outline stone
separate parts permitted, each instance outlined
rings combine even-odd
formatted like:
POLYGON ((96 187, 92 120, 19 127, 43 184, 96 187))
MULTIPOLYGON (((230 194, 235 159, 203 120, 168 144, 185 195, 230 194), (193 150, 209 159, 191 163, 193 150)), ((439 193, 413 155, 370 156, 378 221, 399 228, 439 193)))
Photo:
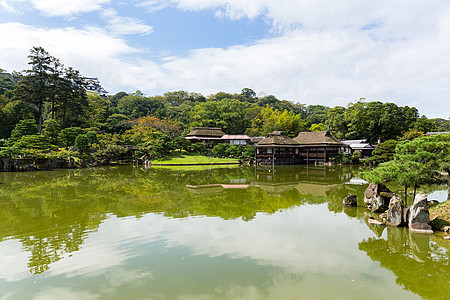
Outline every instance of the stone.
POLYGON ((411 225, 409 228, 410 232, 422 233, 429 234, 433 234, 433 232, 432 227, 429 225, 430 224, 417 222, 412 224, 411 225))
POLYGON ((357 205, 357 196, 353 194, 351 194, 347 196, 343 199, 343 206, 348 207, 356 207, 357 205))
POLYGON ((445 225, 443 226, 438 230, 448 233, 450 233, 450 226, 446 225, 445 225))
POLYGON ((369 224, 374 225, 384 225, 383 223, 377 220, 370 218, 369 217, 368 222, 369 224))
POLYGON ((428 207, 431 207, 436 205, 440 203, 436 200, 430 200, 432 201, 428 201, 428 207))
POLYGON ((389 199, 388 201, 385 197, 379 196, 378 196, 374 198, 371 204, 371 211, 375 213, 376 212, 384 212, 388 209, 389 199))
POLYGON ((38 169, 35 165, 31 164, 30 165, 26 165, 21 168, 22 171, 30 172, 31 171, 38 171, 38 169))
POLYGON ((403 223, 403 213, 404 207, 401 198, 397 196, 393 196, 390 201, 386 218, 386 224, 390 226, 400 227, 403 223))
POLYGON ((405 207, 403 211, 403 222, 405 225, 406 226, 410 225, 409 224, 409 207, 405 207))
POLYGON ((387 211, 390 199, 395 195, 383 184, 370 184, 365 191, 364 196, 364 201, 367 207, 373 211, 371 212, 382 212, 387 211))
POLYGON ((429 224, 430 221, 427 201, 427 197, 423 194, 418 194, 415 198, 413 203, 410 207, 409 210, 408 225, 410 228, 412 224, 417 223, 422 223, 429 224))

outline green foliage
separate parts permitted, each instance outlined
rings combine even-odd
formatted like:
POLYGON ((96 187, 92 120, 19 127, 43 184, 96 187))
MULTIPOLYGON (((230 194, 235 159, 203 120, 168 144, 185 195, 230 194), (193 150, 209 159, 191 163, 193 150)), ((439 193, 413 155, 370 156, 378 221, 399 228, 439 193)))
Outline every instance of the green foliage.
POLYGON ((394 159, 388 162, 382 163, 378 167, 371 171, 360 173, 361 177, 374 183, 389 182, 395 182, 406 187, 413 187, 415 189, 422 184, 429 183, 436 183, 440 181, 439 172, 443 170, 449 171, 450 163, 450 135, 438 135, 434 136, 418 138, 411 141, 406 140, 397 144, 395 151, 394 159))
POLYGON ((6 93, 8 91, 12 91, 14 88, 14 84, 11 80, 10 78, 6 77, 0 75, 0 95, 2 95, 6 93))
POLYGON ((243 88, 241 91, 241 95, 243 95, 246 99, 250 100, 254 100, 256 98, 256 94, 252 89, 248 88, 243 88))
POLYGON ((158 111, 164 109, 164 105, 162 101, 155 99, 149 98, 144 96, 141 92, 137 91, 138 92, 123 97, 118 100, 117 108, 119 113, 128 116, 132 118, 137 118, 146 116, 151 115, 158 115, 158 111))
POLYGON ((365 102, 361 99, 357 102, 348 104, 347 108, 337 107, 333 108, 328 111, 328 118, 327 123, 330 127, 331 132, 339 139, 366 139, 371 143, 375 143, 380 138, 382 140, 395 139, 400 136, 415 124, 418 117, 417 109, 408 107, 399 107, 393 103, 383 103, 378 101, 370 102, 365 102))
POLYGON ((196 153, 202 154, 206 154, 208 151, 208 150, 204 144, 199 142, 200 143, 195 143, 191 144, 191 148, 190 151, 196 153))
POLYGON ((85 134, 79 134, 75 139, 74 147, 82 154, 90 153, 90 150, 91 138, 89 135, 85 134))
POLYGON ((217 127, 222 128, 223 131, 230 134, 243 134, 250 125, 250 121, 246 114, 252 112, 252 105, 246 102, 242 102, 236 99, 224 98, 219 101, 210 101, 194 106, 190 112, 191 121, 191 127, 217 127))
POLYGON ((93 154, 93 158, 97 161, 101 162, 103 164, 108 164, 113 161, 117 161, 126 157, 127 152, 125 148, 121 146, 112 144, 109 144, 105 146, 107 147, 103 147, 98 150, 94 153, 93 154))
POLYGON ((438 118, 434 119, 430 119, 430 120, 434 125, 435 131, 440 132, 450 132, 450 120, 440 119, 441 118, 438 118))
POLYGON ((256 149, 251 146, 247 145, 232 145, 225 143, 220 143, 214 147, 211 152, 214 156, 219 157, 224 157, 245 158, 253 158, 255 155, 255 150, 256 149))
POLYGON ((347 126, 347 122, 345 121, 345 117, 344 115, 346 110, 344 107, 336 106, 338 107, 331 108, 327 113, 327 120, 326 124, 330 127, 330 130, 333 135, 334 136, 339 139, 345 139, 345 137, 348 131, 347 126))
POLYGON ((125 115, 121 114, 111 114, 106 120, 106 122, 100 125, 103 130, 109 133, 122 133, 127 130, 131 129, 132 125, 129 118, 125 115))
POLYGON ((24 135, 18 140, 14 143, 12 147, 15 148, 24 150, 31 149, 42 150, 46 151, 51 150, 56 150, 57 146, 51 144, 49 141, 44 135, 40 134, 35 134, 33 135, 24 135))
POLYGON ((119 100, 124 97, 128 95, 128 93, 122 91, 117 93, 116 94, 109 97, 108 98, 111 103, 111 104, 113 107, 117 107, 118 103, 119 100))
POLYGON ((43 130, 43 134, 52 145, 59 145, 59 136, 61 129, 60 125, 54 120, 48 120, 44 122, 43 130))
MULTIPOLYGON (((315 124, 325 124, 327 120, 328 119, 327 114, 330 109, 331 108, 321 105, 308 105, 306 108, 306 116, 307 114, 306 121, 307 123, 312 125, 315 124)), ((323 130, 327 129, 325 127, 323 130)), ((317 131, 322 131, 320 130, 315 130, 317 131)))
POLYGON ((66 148, 66 149, 70 147, 75 145, 75 141, 78 135, 82 134, 84 131, 82 128, 78 127, 71 127, 61 130, 59 137, 62 146, 66 148))
POLYGON ((306 130, 305 126, 306 126, 300 115, 296 114, 292 111, 284 110, 281 111, 268 106, 262 108, 260 113, 252 120, 252 126, 247 130, 247 134, 254 136, 263 136, 274 131, 281 131, 285 132, 287 136, 293 137, 297 136, 300 131, 306 130))
POLYGON ((389 161, 393 159, 396 152, 396 147, 398 143, 396 140, 387 140, 387 141, 380 143, 372 153, 372 156, 364 160, 364 164, 367 165, 377 165, 381 163, 389 161))
POLYGON ((359 150, 355 150, 353 154, 352 153, 352 157, 351 159, 353 164, 358 164, 360 163, 361 153, 359 150))
POLYGON ((11 146, 23 136, 29 135, 33 135, 37 133, 38 133, 38 128, 34 119, 26 119, 19 121, 19 122, 11 132, 11 136, 8 140, 7 145, 11 146))
POLYGON ((437 125, 436 127, 436 123, 430 120, 428 120, 426 116, 422 116, 422 117, 417 119, 412 125, 412 129, 415 131, 427 133, 425 132, 431 132, 436 131, 437 125))
POLYGON ((224 143, 220 143, 214 147, 211 151, 212 155, 216 156, 217 157, 222 157, 226 156, 226 152, 230 145, 231 144, 224 143))
POLYGON ((424 132, 417 131, 413 129, 410 129, 410 130, 404 133, 399 139, 400 141, 407 140, 412 140, 416 138, 423 137, 425 136, 424 132))
POLYGON ((325 124, 319 123, 317 124, 312 124, 309 129, 309 131, 323 131, 327 129, 325 128, 327 128, 325 124))
POLYGON ((108 112, 110 105, 111 107, 111 102, 107 99, 102 98, 101 96, 90 91, 87 95, 88 106, 86 112, 86 123, 92 126, 94 126, 100 123, 105 122, 108 117, 108 112))

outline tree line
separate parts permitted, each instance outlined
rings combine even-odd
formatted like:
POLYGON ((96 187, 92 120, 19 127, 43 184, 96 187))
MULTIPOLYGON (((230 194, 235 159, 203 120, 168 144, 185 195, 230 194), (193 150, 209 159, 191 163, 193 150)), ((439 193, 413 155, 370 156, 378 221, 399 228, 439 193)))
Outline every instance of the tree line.
POLYGON ((247 134, 251 136, 263 136, 278 129, 293 137, 302 131, 316 131, 328 129, 339 139, 368 139, 370 143, 419 135, 423 132, 432 131, 450 131, 450 121, 441 119, 428 119, 424 116, 420 116, 417 108, 376 101, 367 102, 363 98, 344 107, 329 107, 321 105, 307 105, 279 99, 272 95, 260 97, 250 88, 244 88, 238 93, 219 92, 208 96, 193 92, 181 91, 166 92, 162 95, 148 96, 139 91, 131 93, 119 92, 106 98, 86 91, 86 81, 79 71, 63 65, 58 58, 52 57, 43 47, 34 47, 30 50, 29 61, 29 69, 13 75, 21 79, 14 85, 9 78, 0 76, 0 147, 9 147, 8 154, 12 149, 25 149, 35 147, 39 150, 74 147, 76 139, 80 135, 77 149, 85 152, 95 146, 99 149, 127 144, 164 149, 161 153, 165 153, 174 147, 187 147, 180 141, 194 126, 220 127, 226 134, 247 134), (30 126, 29 130, 23 130, 24 126, 30 126), (21 142, 22 136, 34 136, 25 138, 21 142), (37 130, 31 125, 35 122, 37 130))

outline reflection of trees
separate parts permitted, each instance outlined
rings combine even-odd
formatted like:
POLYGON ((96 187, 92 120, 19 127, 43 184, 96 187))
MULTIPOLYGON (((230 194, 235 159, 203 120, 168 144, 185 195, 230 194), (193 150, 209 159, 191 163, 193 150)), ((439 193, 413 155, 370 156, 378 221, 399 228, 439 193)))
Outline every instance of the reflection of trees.
POLYGON ((161 213, 168 217, 179 218, 191 216, 213 216, 225 219, 235 219, 252 220, 258 212, 271 213, 301 204, 301 199, 296 189, 289 189, 280 194, 272 195, 261 188, 253 187, 246 189, 230 189, 217 194, 195 196, 185 185, 239 182, 251 182, 255 177, 254 169, 249 168, 217 169, 181 172, 152 169, 141 169, 128 167, 102 168, 90 170, 74 170, 28 173, 0 173, 0 220, 0 242, 10 237, 21 241, 24 250, 30 251, 29 268, 31 273, 38 274, 49 270, 49 265, 80 249, 89 231, 95 230, 104 219, 113 214, 119 217, 132 216, 138 217, 146 213, 161 213))
POLYGON ((372 260, 379 262, 382 267, 391 270, 397 277, 397 284, 402 285, 405 289, 413 292, 427 299, 448 299, 450 278, 449 255, 450 249, 449 245, 441 245, 431 240, 429 235, 409 233, 408 229, 402 228, 387 227, 387 239, 377 238, 369 238, 359 243, 359 249, 365 251, 372 260))

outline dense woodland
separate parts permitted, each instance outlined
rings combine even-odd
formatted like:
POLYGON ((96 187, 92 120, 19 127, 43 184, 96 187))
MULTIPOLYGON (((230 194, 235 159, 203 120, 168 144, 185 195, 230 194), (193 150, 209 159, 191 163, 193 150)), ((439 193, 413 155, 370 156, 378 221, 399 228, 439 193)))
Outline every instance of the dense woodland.
POLYGON ((0 76, 0 156, 47 153, 59 151, 62 156, 65 151, 76 151, 81 154, 97 154, 98 158, 119 155, 123 152, 120 145, 136 145, 154 157, 168 154, 171 150, 193 148, 183 137, 195 126, 221 127, 226 134, 247 134, 251 136, 263 136, 278 129, 293 137, 301 131, 315 131, 329 129, 338 139, 367 139, 372 143, 394 139, 398 140, 415 138, 429 131, 450 131, 450 121, 442 119, 429 119, 425 116, 420 116, 416 108, 377 101, 367 102, 363 98, 350 103, 345 107, 328 107, 321 105, 306 105, 278 99, 272 95, 260 97, 250 88, 244 88, 238 93, 219 92, 208 96, 193 92, 175 91, 155 96, 147 96, 138 91, 132 93, 120 92, 108 97, 103 97, 85 90, 86 81, 80 72, 70 67, 66 67, 57 59, 40 47, 34 47, 30 50, 28 71, 11 73, 18 83, 5 76, 0 76))

